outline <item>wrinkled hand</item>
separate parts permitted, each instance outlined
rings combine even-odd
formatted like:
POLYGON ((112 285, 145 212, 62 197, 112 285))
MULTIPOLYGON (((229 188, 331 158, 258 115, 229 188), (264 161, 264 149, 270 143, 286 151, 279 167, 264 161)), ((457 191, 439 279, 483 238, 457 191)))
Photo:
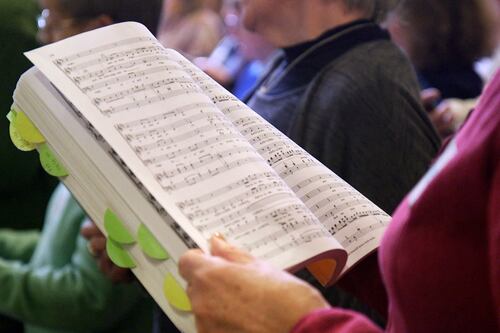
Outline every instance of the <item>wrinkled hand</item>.
POLYGON ((450 106, 446 101, 440 103, 441 95, 438 89, 430 88, 421 91, 421 100, 424 106, 428 113, 430 119, 439 134, 442 138, 446 137, 454 132, 454 115, 450 106))
POLYGON ((319 292, 304 282, 285 272, 272 268, 266 264, 256 260, 246 253, 232 246, 220 239, 214 237, 211 241, 211 248, 212 256, 203 253, 199 250, 191 250, 181 257, 179 264, 180 273, 188 283, 187 293, 191 300, 199 333, 282 333, 288 333, 301 318, 313 310, 328 307, 327 303, 322 297, 319 292))
POLYGON ((107 276, 112 281, 115 283, 131 282, 133 279, 133 275, 129 269, 124 269, 117 266, 109 259, 106 250, 106 238, 104 235, 92 221, 88 220, 82 225, 81 231, 81 235, 88 240, 88 248, 91 255, 95 257, 98 262, 99 267, 103 274, 107 276))

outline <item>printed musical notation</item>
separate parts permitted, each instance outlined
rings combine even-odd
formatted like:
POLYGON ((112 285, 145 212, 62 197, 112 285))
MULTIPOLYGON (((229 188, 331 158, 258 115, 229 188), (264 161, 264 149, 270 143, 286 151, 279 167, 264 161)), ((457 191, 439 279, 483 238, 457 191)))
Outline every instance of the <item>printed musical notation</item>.
MULTIPOLYGON (((266 165, 263 160, 226 118, 212 104, 194 103, 147 118, 141 118, 126 122, 117 123, 115 127, 145 165, 151 170, 159 184, 169 193, 175 193, 211 180, 217 176, 223 176, 238 168, 257 164, 266 165)), ((318 228, 312 224, 316 219, 306 207, 298 201, 286 184, 277 175, 263 167, 262 171, 221 185, 196 196, 191 195, 176 204, 192 224, 202 233, 208 236, 218 231, 229 239, 233 239, 256 255, 269 256, 268 250, 276 248, 270 243, 297 244, 301 243, 298 239, 303 238, 305 243, 313 238, 327 237, 328 232, 323 227, 321 232, 311 232, 311 228, 318 228), (298 237, 302 233, 308 237, 298 237)))
POLYGON ((281 133, 221 88, 210 85, 210 79, 203 73, 188 62, 180 60, 180 64, 210 97, 215 104, 257 150, 306 205, 337 239, 348 239, 347 246, 355 240, 357 242, 355 251, 370 251, 360 245, 375 234, 379 235, 380 229, 388 224, 390 217, 316 160, 281 133), (376 229, 369 221, 376 221, 376 229))
POLYGON ((344 236, 344 238, 341 243, 346 250, 347 250, 349 254, 353 253, 359 246, 362 246, 362 244, 357 244, 358 239, 364 239, 365 242, 371 241, 373 239, 365 239, 363 238, 368 235, 372 232, 386 227, 386 223, 382 220, 376 220, 376 221, 363 227, 359 227, 355 228, 354 232, 348 236, 344 236))
POLYGON ((137 43, 148 42, 152 42, 155 40, 150 37, 130 37, 122 40, 92 48, 69 55, 67 55, 61 58, 57 58, 53 61, 58 65, 62 65, 64 64, 72 66, 73 61, 98 54, 103 53, 110 50, 114 50, 122 46, 131 46, 137 43))
POLYGON ((53 63, 64 73, 68 76, 105 116, 109 117, 114 114, 134 110, 146 106, 156 104, 177 97, 200 93, 201 89, 169 56, 167 51, 153 38, 137 37, 111 43, 64 57, 54 59, 53 63))
MULTIPOLYGON (((113 130, 113 146, 110 151, 120 151, 126 154, 112 154, 158 211, 173 203, 186 219, 179 221, 181 227, 173 225, 179 235, 183 235, 182 224, 188 223, 206 239, 215 232, 219 232, 258 257, 268 258, 279 257, 286 248, 293 247, 311 250, 310 243, 322 244, 324 250, 336 244, 331 235, 357 246, 373 235, 375 228, 367 229, 367 219, 377 216, 384 224, 386 215, 251 110, 176 52, 162 48, 152 37, 134 37, 84 50, 80 48, 72 54, 53 58, 53 63, 79 90, 95 108, 90 108, 113 130), (130 169, 128 159, 133 159, 134 170, 130 169)), ((96 135, 106 135, 95 126, 96 135)))
MULTIPOLYGON (((271 257, 281 255, 274 250, 277 246, 285 246, 306 244, 314 240, 328 237, 328 231, 318 223, 311 211, 296 197, 287 185, 269 166, 252 145, 269 135, 258 127, 248 129, 241 134, 224 114, 238 111, 239 107, 220 110, 215 103, 236 102, 236 98, 230 94, 218 95, 213 98, 206 97, 205 90, 215 91, 221 87, 212 81, 199 82, 195 79, 200 74, 190 68, 185 60, 179 61, 177 54, 164 49, 153 40, 145 38, 130 38, 125 40, 55 59, 54 63, 80 90, 112 126, 119 137, 161 188, 162 192, 147 192, 141 181, 141 176, 129 169, 127 161, 113 148, 109 147, 110 154, 130 176, 158 211, 162 210, 161 201, 167 198, 176 205, 192 226, 208 239, 214 232, 220 232, 258 256, 271 257), (247 133, 256 134, 256 139, 249 143, 244 137, 247 133), (247 171, 241 173, 237 170, 253 170, 249 177, 247 171)), ((282 159, 294 152, 285 152, 282 159)), ((173 226, 181 236, 180 228, 173 226)), ((272 134, 267 140, 275 140, 272 134)))
MULTIPOLYGON (((299 237, 292 237, 290 241, 277 247, 272 249, 260 257, 263 259, 269 259, 291 249, 296 248, 302 245, 310 243, 317 239, 325 238, 330 237, 330 234, 322 228, 317 228, 315 229, 311 229, 299 234, 299 237)), ((250 246, 244 248, 248 251, 253 248, 250 246)))

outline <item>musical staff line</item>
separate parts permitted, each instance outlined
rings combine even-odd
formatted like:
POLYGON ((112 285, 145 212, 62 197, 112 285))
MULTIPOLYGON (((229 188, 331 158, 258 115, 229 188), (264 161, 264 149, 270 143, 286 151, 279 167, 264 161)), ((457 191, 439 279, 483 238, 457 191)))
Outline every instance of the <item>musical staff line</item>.
POLYGON ((82 52, 74 53, 62 58, 58 58, 53 61, 57 66, 61 66, 66 63, 72 61, 82 58, 90 56, 122 46, 129 46, 138 43, 148 41, 152 42, 155 41, 153 38, 147 37, 132 37, 115 42, 111 43, 108 43, 98 47, 92 48, 88 50, 82 52))

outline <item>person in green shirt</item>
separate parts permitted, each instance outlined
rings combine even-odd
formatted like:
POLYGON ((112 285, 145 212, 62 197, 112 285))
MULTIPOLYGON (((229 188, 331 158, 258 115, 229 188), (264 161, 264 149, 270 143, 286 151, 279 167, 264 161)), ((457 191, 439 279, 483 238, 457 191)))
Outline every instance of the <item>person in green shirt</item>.
MULTIPOLYGON (((0 221, 0 228, 30 229, 41 227, 41 220, 51 193, 56 185, 57 181, 45 173, 41 167, 36 154, 26 154, 16 149, 11 142, 9 131, 9 122, 3 115, 0 120, 0 173, 2 177, 0 181, 0 210, 2 214, 0 221)), ((38 46, 36 35, 37 31, 36 20, 38 13, 38 6, 34 0, 0 0, 0 68, 0 112, 4 115, 9 111, 12 103, 12 93, 21 74, 30 67, 30 63, 22 53, 38 46)), ((18 333, 22 331, 22 325, 0 314, 0 332, 18 333)))
MULTIPOLYGON (((152 323, 152 300, 137 282, 126 284, 114 284, 100 272, 95 260, 88 251, 86 242, 79 234, 81 226, 87 219, 84 212, 65 187, 61 184, 55 189, 47 208, 42 231, 15 231, 8 229, 0 229, 0 313, 17 319, 24 323, 25 333, 125 333, 150 332, 152 323)), ((43 10, 38 22, 40 29, 37 37, 44 43, 53 42, 77 33, 97 28, 112 23, 126 21, 137 21, 143 23, 151 30, 155 31, 161 6, 161 0, 120 0, 40 0, 40 6, 43 10)), ((24 184, 19 186, 29 198, 30 186, 24 184)), ((41 220, 42 213, 37 218, 41 220)), ((0 331, 4 332, 3 326, 0 331)))
POLYGON ((79 234, 81 225, 86 219, 85 214, 66 188, 61 184, 53 194, 49 204, 42 233, 0 230, 0 312, 25 322, 25 333, 99 332, 128 333, 147 332, 151 330, 152 312, 152 301, 137 283, 127 284, 114 284, 99 271, 94 259, 87 250, 86 242, 79 234))

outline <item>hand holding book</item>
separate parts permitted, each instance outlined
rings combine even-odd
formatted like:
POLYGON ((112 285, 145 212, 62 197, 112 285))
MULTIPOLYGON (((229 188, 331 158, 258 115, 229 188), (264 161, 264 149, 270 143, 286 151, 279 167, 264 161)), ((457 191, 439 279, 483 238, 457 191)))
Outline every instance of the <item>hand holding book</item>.
POLYGON ((316 309, 328 308, 329 304, 325 301, 319 292, 300 279, 271 267, 264 262, 258 261, 247 253, 230 245, 220 238, 214 237, 211 241, 211 256, 193 250, 181 257, 179 264, 180 273, 190 286, 190 295, 193 305, 193 311, 196 316, 199 332, 211 331, 221 333, 244 332, 248 330, 254 332, 263 332, 286 333, 291 331, 293 327, 302 317, 316 309), (257 290, 259 295, 254 295, 257 290))
POLYGON ((194 330, 191 317, 178 309, 186 306, 164 301, 182 282, 177 273, 177 261, 187 249, 197 247, 207 251, 209 237, 218 231, 230 242, 278 268, 292 270, 308 266, 323 284, 330 284, 359 260, 376 248, 390 217, 239 101, 175 51, 163 49, 144 27, 135 23, 124 23, 83 34, 39 49, 26 54, 36 66, 21 78, 14 96, 16 108, 24 111, 46 139, 49 148, 69 175, 62 179, 92 219, 107 236, 107 249, 125 266, 134 266, 133 271, 168 315, 187 332, 194 330), (153 248, 144 245, 149 234, 159 244, 153 248), (162 250, 169 256, 153 257, 162 250), (124 229, 133 239, 122 238, 124 229))

